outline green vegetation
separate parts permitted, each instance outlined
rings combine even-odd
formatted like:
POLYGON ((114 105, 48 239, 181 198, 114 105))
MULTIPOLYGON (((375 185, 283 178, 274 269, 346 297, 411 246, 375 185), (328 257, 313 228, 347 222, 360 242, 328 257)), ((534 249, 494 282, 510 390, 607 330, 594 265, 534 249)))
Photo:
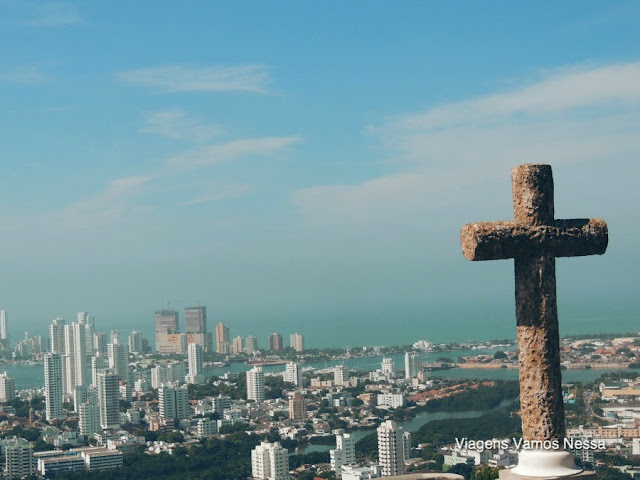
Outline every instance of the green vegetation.
POLYGON ((424 407, 415 407, 419 411, 451 411, 482 410, 491 409, 499 406, 503 400, 510 400, 519 396, 519 383, 516 381, 502 381, 498 380, 493 382, 493 386, 478 384, 477 388, 471 389, 461 393, 438 399, 429 400, 424 407))

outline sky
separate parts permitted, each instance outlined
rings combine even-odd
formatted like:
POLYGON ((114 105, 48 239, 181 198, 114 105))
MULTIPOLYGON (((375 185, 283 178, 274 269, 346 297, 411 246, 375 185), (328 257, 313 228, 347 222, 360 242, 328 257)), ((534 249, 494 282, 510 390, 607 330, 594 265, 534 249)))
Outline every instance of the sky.
POLYGON ((305 333, 307 346, 409 343, 418 339, 506 338, 515 336, 513 261, 470 263, 460 255, 459 230, 465 222, 512 219, 510 169, 521 163, 550 163, 554 169, 556 218, 603 217, 609 224, 609 249, 602 257, 558 259, 558 297, 561 333, 638 330, 640 323, 639 277, 640 193, 640 4, 634 1, 498 2, 350 1, 196 2, 51 2, 0 0, 0 307, 8 311, 12 336, 43 331, 55 316, 73 320, 77 310, 94 314, 99 329, 141 329, 152 333, 155 308, 207 305, 210 327, 221 320, 231 327, 231 336, 257 334, 262 345, 271 331, 305 333))

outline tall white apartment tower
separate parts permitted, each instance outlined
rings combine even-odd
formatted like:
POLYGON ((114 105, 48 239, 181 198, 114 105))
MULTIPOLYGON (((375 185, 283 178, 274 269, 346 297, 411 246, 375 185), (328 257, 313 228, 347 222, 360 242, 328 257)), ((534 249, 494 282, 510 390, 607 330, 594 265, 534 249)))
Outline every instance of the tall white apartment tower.
POLYGON ((398 427, 394 421, 388 420, 380 425, 377 430, 378 444, 379 462, 382 467, 382 477, 404 475, 404 463, 405 455, 404 448, 405 444, 404 431, 403 427, 398 427))
POLYGON ((75 322, 71 324, 73 336, 73 349, 71 353, 73 357, 73 367, 75 370, 75 383, 74 387, 88 384, 89 377, 89 373, 86 343, 87 336, 86 333, 86 325, 75 322))
POLYGON ((0 310, 0 342, 4 349, 9 349, 10 345, 8 330, 8 319, 6 310, 0 310))
POLYGON ((9 375, 8 375, 6 371, 2 374, 0 374, 0 402, 7 402, 13 400, 15 397, 15 379, 9 375))
POLYGON ((132 331, 128 338, 129 351, 133 353, 139 354, 143 353, 143 339, 142 332, 138 331, 132 331))
POLYGON ((108 358, 103 355, 97 355, 92 357, 91 362, 92 381, 91 382, 92 387, 97 387, 97 375, 99 371, 103 369, 108 368, 108 358))
POLYGON ((285 382, 289 382, 297 386, 302 386, 302 372, 301 368, 299 364, 294 362, 286 363, 286 367, 283 379, 285 382))
POLYGON ((49 328, 50 344, 49 352, 56 353, 62 354, 61 355, 65 353, 65 333, 64 335, 65 320, 61 317, 54 319, 52 323, 49 328))
POLYGON ((107 344, 108 346, 107 336, 106 332, 100 332, 94 333, 93 340, 93 344, 95 353, 100 354, 107 354, 107 344))
POLYGON ((290 335, 290 344, 291 348, 298 352, 302 352, 304 349, 304 335, 299 333, 294 333, 290 335))
POLYGON ((405 352, 405 379, 412 379, 418 377, 420 369, 420 359, 419 355, 415 352, 405 352))
POLYGON ((46 419, 49 421, 59 418, 64 418, 63 403, 63 391, 62 358, 59 353, 47 353, 44 358, 45 388, 45 393, 46 419))
POLYGON ((233 339, 232 347, 233 345, 233 353, 238 354, 244 352, 244 338, 240 336, 238 336, 233 339))
POLYGON ((251 354, 258 349, 257 339, 255 336, 251 335, 246 338, 245 345, 245 351, 247 354, 251 354))
POLYGON ((338 365, 334 367, 334 386, 344 386, 348 384, 349 375, 346 365, 338 365))
POLYGON ((128 382, 129 373, 129 369, 128 346, 120 343, 113 343, 107 345, 107 350, 109 362, 109 368, 113 370, 117 374, 120 381, 124 382, 128 382))
POLYGON ((247 399, 256 401, 257 403, 264 401, 264 396, 265 392, 264 385, 264 375, 262 367, 255 367, 246 373, 247 393, 247 399))
POLYGON ((85 343, 86 349, 86 355, 90 357, 93 354, 94 348, 93 336, 95 332, 95 321, 94 317, 87 314, 87 312, 77 312, 77 322, 84 326, 86 337, 85 343))
POLYGON ((188 418, 189 414, 188 395, 187 385, 179 386, 167 383, 162 385, 158 390, 159 398, 158 406, 159 408, 160 417, 165 420, 176 420, 188 418))
POLYGON ((288 451, 277 442, 273 443, 263 442, 251 451, 252 469, 252 478, 256 479, 283 480, 288 479, 289 462, 288 451))
POLYGON ((395 368, 395 364, 392 358, 388 357, 383 357, 383 359, 381 365, 381 369, 382 373, 390 378, 395 378, 396 371, 395 368))
POLYGON ((5 455, 5 467, 4 478, 23 478, 34 474, 35 466, 33 451, 35 449, 31 443, 19 437, 13 437, 4 445, 5 455))
POLYGON ((100 424, 103 429, 118 429, 120 426, 119 403, 120 393, 119 391, 118 376, 113 370, 106 369, 98 372, 97 377, 98 401, 100 420, 100 424))
POLYGON ((335 471, 337 476, 341 474, 341 467, 345 465, 356 465, 355 444, 355 439, 349 434, 344 433, 341 431, 334 431, 337 432, 341 432, 336 434, 336 449, 330 450, 330 455, 331 469, 335 471))
POLYGON ((188 360, 188 368, 187 383, 194 384, 199 384, 203 383, 204 379, 203 354, 203 349, 202 345, 195 343, 190 343, 187 350, 188 360))
POLYGON ((100 418, 100 410, 98 405, 90 401, 88 401, 79 405, 79 424, 78 424, 81 435, 90 436, 95 433, 101 431, 100 418))

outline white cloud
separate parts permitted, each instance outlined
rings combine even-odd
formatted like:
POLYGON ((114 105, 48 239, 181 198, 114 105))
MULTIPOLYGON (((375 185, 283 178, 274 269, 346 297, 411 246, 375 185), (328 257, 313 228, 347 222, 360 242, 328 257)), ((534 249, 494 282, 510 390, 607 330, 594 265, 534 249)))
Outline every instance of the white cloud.
POLYGON ((169 159, 168 164, 174 166, 185 168, 199 168, 211 165, 223 163, 238 158, 246 156, 265 155, 271 154, 299 141, 299 137, 295 136, 289 136, 285 137, 268 137, 237 140, 195 149, 169 159))
POLYGON ((33 15, 29 20, 25 22, 25 25, 33 27, 51 27, 76 25, 84 22, 75 5, 67 3, 39 2, 32 4, 34 7, 33 15))
POLYGON ((85 228, 104 224, 109 221, 117 221, 128 213, 139 211, 138 207, 133 204, 131 200, 142 192, 151 180, 149 176, 133 176, 116 179, 109 182, 103 190, 93 195, 75 202, 65 207, 47 213, 39 222, 44 222, 64 231, 71 227, 77 228, 81 226, 85 228))
POLYGON ((222 131, 222 127, 218 125, 204 125, 200 123, 195 119, 191 118, 183 111, 176 110, 172 111, 165 111, 155 112, 148 115, 146 120, 146 124, 140 131, 159 135, 174 139, 186 139, 200 142, 208 140, 213 137, 219 135, 222 131))
POLYGON ((41 72, 41 67, 37 65, 32 65, 28 66, 24 66, 8 71, 0 72, 0 81, 8 83, 23 84, 39 84, 47 82, 48 78, 41 72))
MULTIPOLYGON (((350 185, 329 185, 303 189, 293 195, 291 201, 299 210, 304 220, 311 223, 332 222, 348 226, 370 220, 379 225, 382 221, 415 223, 415 215, 427 213, 437 216, 444 210, 454 212, 474 210, 481 203, 492 201, 488 185, 502 184, 513 166, 523 163, 549 163, 555 166, 592 162, 629 162, 640 149, 640 62, 599 67, 561 70, 547 75, 539 81, 508 92, 498 92, 475 99, 443 105, 421 112, 395 116, 381 125, 368 129, 381 139, 391 154, 391 174, 350 185)), ((640 174, 638 166, 627 171, 623 182, 640 174)), ((503 197, 500 201, 508 202, 508 189, 503 197)))
POLYGON ((245 195, 255 190, 255 185, 243 184, 241 185, 236 185, 218 188, 211 191, 199 197, 182 203, 185 206, 195 205, 213 202, 228 199, 237 198, 245 195))
POLYGON ((116 78, 122 82, 158 88, 164 91, 175 92, 197 91, 204 92, 239 91, 258 93, 266 93, 269 80, 268 68, 264 65, 256 65, 232 66, 220 66, 196 68, 177 65, 137 69, 117 73, 116 78))

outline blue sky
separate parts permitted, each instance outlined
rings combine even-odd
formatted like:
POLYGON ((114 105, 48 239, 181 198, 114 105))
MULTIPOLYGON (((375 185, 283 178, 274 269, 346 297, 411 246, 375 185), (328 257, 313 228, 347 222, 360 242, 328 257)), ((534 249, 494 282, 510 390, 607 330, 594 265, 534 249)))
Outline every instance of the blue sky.
POLYGON ((555 173, 557 218, 602 217, 610 223, 610 247, 605 257, 559 260, 559 302, 563 332, 626 329, 639 325, 637 254, 640 157, 640 5, 636 2, 193 2, 187 7, 171 2, 47 2, 0 0, 0 177, 3 181, 0 214, 0 307, 8 309, 15 333, 44 326, 54 317, 85 309, 109 325, 152 324, 153 310, 169 301, 178 306, 197 301, 209 307, 210 323, 225 321, 235 334, 304 331, 310 344, 325 344, 347 325, 349 343, 401 343, 414 337, 513 336, 513 262, 468 263, 459 252, 459 226, 470 221, 511 218, 510 169, 520 163, 552 163, 555 173), (398 322, 404 326, 385 338, 384 326, 398 322))

